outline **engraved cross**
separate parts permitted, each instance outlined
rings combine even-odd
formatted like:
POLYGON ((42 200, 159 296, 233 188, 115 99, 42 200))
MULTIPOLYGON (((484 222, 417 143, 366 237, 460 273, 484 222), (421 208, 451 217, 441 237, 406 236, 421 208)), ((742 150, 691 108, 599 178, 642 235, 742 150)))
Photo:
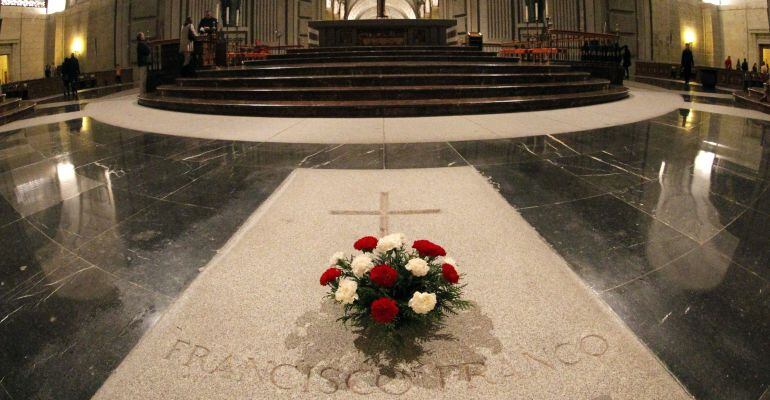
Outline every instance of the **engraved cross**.
POLYGON ((379 216, 380 220, 380 224, 379 231, 380 237, 387 235, 389 227, 389 215, 407 215, 430 214, 436 214, 440 213, 440 209, 428 209, 406 210, 389 210, 389 196, 388 192, 380 192, 380 205, 379 210, 364 210, 360 211, 354 210, 333 210, 329 212, 333 215, 366 215, 379 216))

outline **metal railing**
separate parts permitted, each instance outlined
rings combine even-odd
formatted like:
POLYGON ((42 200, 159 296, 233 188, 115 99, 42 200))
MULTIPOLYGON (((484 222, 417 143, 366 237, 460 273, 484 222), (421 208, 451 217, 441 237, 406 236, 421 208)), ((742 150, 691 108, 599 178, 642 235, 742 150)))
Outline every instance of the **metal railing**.
POLYGON ((498 52, 500 56, 517 57, 529 61, 559 61, 601 63, 616 63, 620 61, 621 51, 618 34, 607 34, 549 29, 543 29, 540 33, 528 34, 524 40, 508 42, 500 44, 501 48, 498 52))

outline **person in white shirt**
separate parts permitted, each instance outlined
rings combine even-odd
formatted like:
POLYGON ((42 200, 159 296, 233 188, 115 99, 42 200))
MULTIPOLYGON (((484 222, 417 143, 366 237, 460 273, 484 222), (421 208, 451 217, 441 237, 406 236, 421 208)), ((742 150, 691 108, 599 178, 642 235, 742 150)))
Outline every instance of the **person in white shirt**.
POLYGON ((182 69, 183 75, 187 75, 188 73, 194 50, 194 43, 197 36, 191 17, 187 17, 181 30, 180 35, 180 42, 179 51, 183 54, 184 58, 182 69))

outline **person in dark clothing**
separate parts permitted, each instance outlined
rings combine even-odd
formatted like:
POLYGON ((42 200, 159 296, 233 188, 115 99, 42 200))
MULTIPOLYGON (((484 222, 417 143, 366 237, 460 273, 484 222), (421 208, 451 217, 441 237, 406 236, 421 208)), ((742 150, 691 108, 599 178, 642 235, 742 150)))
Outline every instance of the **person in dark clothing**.
POLYGON ((47 64, 46 63, 44 71, 44 75, 46 78, 50 78, 52 73, 51 65, 47 64))
POLYGON ((627 45, 623 46, 622 55, 622 65, 625 71, 625 78, 628 79, 630 78, 629 68, 631 65, 631 53, 629 48, 627 45))
POLYGON ((685 48, 682 53, 681 62, 681 66, 685 82, 685 86, 689 86, 689 82, 691 78, 692 72, 694 65, 694 59, 692 51, 688 42, 685 48))
POLYGON ((151 61, 151 55, 152 51, 146 40, 144 33, 141 32, 137 34, 137 61, 140 89, 140 93, 142 94, 146 93, 147 79, 147 71, 151 61))
POLYGON ((756 74, 757 72, 758 74, 758 67, 756 63, 754 63, 752 67, 752 72, 756 74))
POLYGON ((209 33, 217 30, 218 23, 217 19, 213 17, 211 11, 206 11, 205 17, 200 20, 198 27, 199 32, 204 33, 209 33))
POLYGON ((70 58, 65 58, 62 63, 60 67, 61 71, 61 76, 64 87, 64 96, 69 97, 71 93, 72 86, 71 85, 71 76, 70 78, 71 65, 70 67, 71 62, 70 58))
POLYGON ((746 58, 745 57, 741 65, 741 67, 742 71, 747 72, 749 71, 749 67, 746 58))
POLYGON ((80 76, 81 70, 80 72, 79 62, 74 53, 72 53, 70 59, 70 78, 69 80, 71 88, 70 91, 73 96, 77 99, 77 91, 78 81, 80 76))

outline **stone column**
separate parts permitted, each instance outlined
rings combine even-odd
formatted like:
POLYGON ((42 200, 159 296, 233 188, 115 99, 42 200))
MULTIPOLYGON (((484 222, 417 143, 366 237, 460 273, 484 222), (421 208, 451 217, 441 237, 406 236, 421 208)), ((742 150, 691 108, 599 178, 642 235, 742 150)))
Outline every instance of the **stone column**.
POLYGON ((377 19, 386 18, 388 17, 385 14, 385 0, 377 0, 377 19))

